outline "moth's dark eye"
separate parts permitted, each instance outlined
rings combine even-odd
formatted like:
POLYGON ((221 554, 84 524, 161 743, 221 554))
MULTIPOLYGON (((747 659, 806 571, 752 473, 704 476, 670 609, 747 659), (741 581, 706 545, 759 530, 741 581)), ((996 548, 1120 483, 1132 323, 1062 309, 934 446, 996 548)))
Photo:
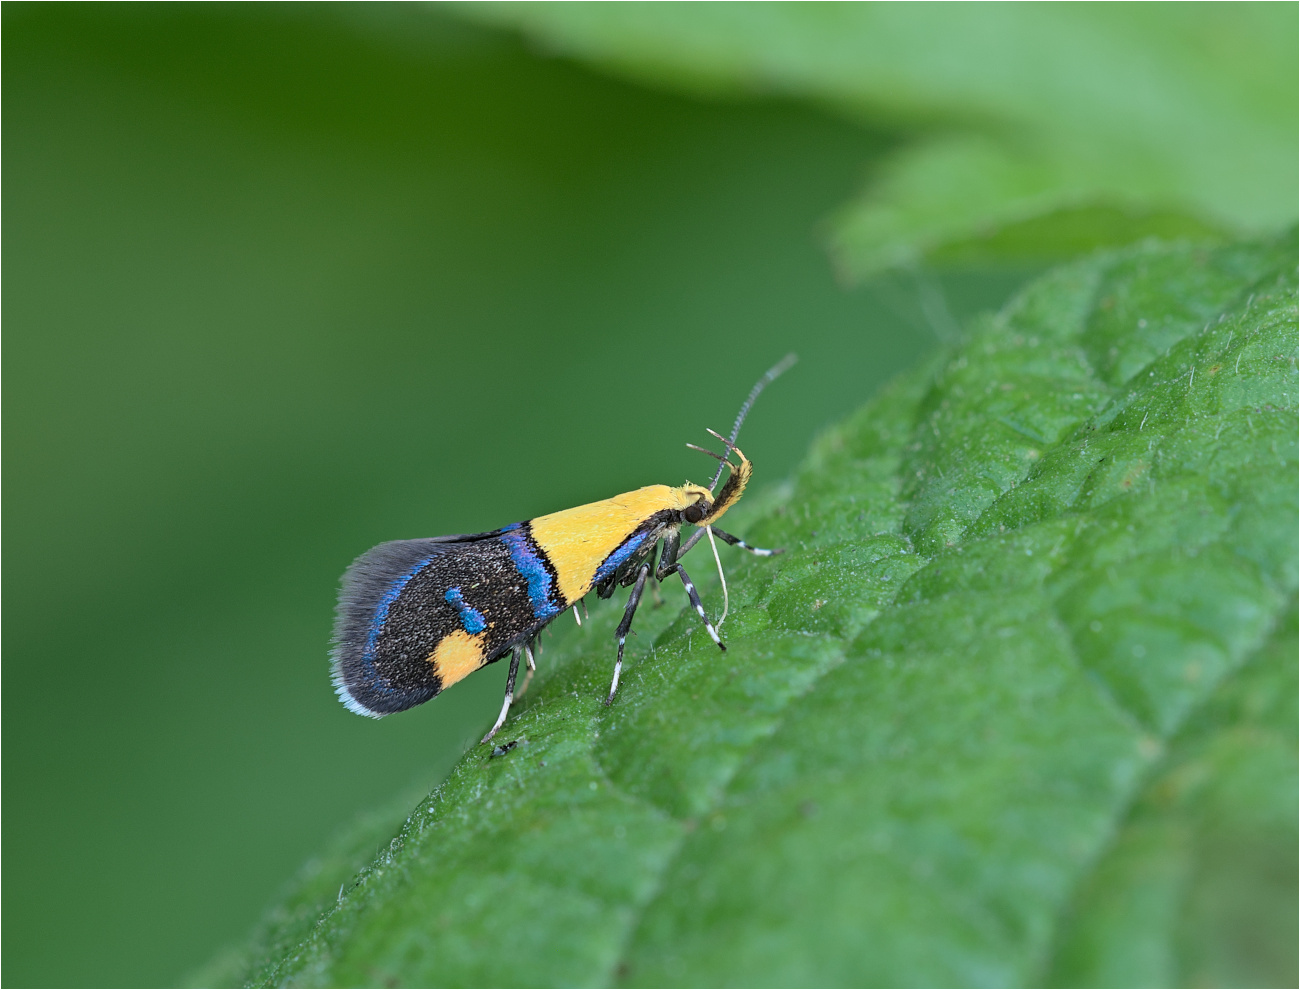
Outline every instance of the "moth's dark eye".
POLYGON ((684 511, 684 517, 687 522, 693 524, 698 522, 704 516, 705 511, 701 503, 697 501, 689 506, 684 511))

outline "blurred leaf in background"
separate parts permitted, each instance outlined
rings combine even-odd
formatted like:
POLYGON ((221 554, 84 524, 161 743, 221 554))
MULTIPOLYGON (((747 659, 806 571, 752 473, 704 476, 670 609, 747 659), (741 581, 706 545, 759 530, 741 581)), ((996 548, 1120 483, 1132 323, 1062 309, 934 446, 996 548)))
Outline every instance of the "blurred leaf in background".
MULTIPOLYGON (((881 160, 862 196, 839 213, 830 240, 844 270, 860 276, 938 253, 950 245, 979 243, 1050 213, 1096 206, 1126 219, 1121 229, 1094 230, 1092 243, 1123 243, 1143 234, 1201 234, 1216 228, 1271 229, 1296 215, 1297 71, 1297 8, 1291 4, 768 3, 562 4, 470 4, 459 8, 467 17, 524 27, 549 48, 581 57, 626 76, 693 92, 798 94, 859 120, 898 127, 910 140, 881 160)), ((1010 252, 1010 239, 987 245, 989 254, 1018 259, 1067 256, 1077 239, 1054 244, 1040 236, 1010 252)))

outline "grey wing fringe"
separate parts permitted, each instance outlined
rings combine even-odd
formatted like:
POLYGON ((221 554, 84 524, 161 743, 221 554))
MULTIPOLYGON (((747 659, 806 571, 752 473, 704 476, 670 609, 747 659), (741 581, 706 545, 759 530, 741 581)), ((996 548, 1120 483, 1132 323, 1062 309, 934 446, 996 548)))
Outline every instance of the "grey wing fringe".
POLYGON ((454 537, 391 541, 377 545, 354 560, 343 575, 337 602, 331 649, 331 677, 337 693, 347 707, 358 714, 379 717, 383 714, 369 709, 355 699, 348 685, 348 674, 361 666, 369 630, 382 601, 397 580, 411 572, 423 561, 448 551, 448 542, 455 542, 454 537))

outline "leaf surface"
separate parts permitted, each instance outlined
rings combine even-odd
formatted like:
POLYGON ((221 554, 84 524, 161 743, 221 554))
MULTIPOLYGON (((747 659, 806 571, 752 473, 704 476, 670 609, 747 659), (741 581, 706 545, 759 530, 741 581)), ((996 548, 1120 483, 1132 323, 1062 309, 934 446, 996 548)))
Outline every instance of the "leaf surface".
MULTIPOLYGON (((312 927, 301 905, 265 930, 250 980, 285 985, 736 985, 1146 983, 1293 984, 1296 978, 1296 251, 1293 239, 1214 248, 1153 242, 1053 270, 953 347, 820 438, 794 482, 750 503, 745 538, 789 550, 778 559, 729 559, 732 614, 721 655, 666 584, 668 606, 638 615, 639 637, 615 705, 603 707, 617 608, 595 608, 588 628, 563 632, 501 736, 520 744, 499 758, 476 746, 341 895, 330 890, 312 927)), ((704 554, 692 554, 693 572, 713 604, 704 554)))

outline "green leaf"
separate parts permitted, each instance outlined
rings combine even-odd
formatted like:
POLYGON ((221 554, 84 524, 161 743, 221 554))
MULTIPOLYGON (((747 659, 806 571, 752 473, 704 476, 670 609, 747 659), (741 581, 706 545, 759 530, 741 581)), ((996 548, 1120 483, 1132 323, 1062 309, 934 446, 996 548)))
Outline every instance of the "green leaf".
POLYGON ((245 945, 228 947, 188 976, 184 985, 194 987, 242 986, 250 974, 270 960, 281 958, 310 936, 326 906, 337 898, 374 859, 377 851, 387 844, 408 818, 411 808, 425 796, 422 788, 420 793, 405 793, 383 806, 359 816, 338 834, 321 853, 305 863, 283 892, 283 897, 265 916, 245 945))
POLYGON ((1001 265, 1012 267, 1058 263, 1107 247, 1119 247, 1152 237, 1168 240, 1216 242, 1224 240, 1224 232, 1198 218, 1176 211, 1130 206, 1095 206, 1065 207, 995 226, 965 240, 950 240, 937 244, 927 254, 928 260, 948 268, 1001 265))
POLYGON ((1271 638, 1187 725, 1149 776, 1126 819, 1081 888, 1060 931, 1050 981, 1059 985, 1122 985, 1267 986, 1294 983, 1296 838, 1295 732, 1297 723, 1297 616, 1294 609, 1280 621, 1271 638))
POLYGON ((1142 204, 1169 202, 1155 187, 1140 195, 1136 188, 1104 187, 1089 176, 1057 167, 1058 163, 1016 151, 984 137, 965 135, 917 143, 892 154, 879 167, 867 193, 839 209, 830 227, 829 248, 842 275, 849 278, 924 261, 940 265, 990 266, 1063 261, 1099 248, 1124 246, 1150 236, 1220 241, 1225 228, 1185 209, 1142 204))
POLYGON ((463 16, 524 29, 547 48, 586 59, 640 80, 712 95, 771 93, 807 98, 904 136, 906 143, 876 168, 863 195, 841 215, 831 242, 841 268, 861 275, 919 259, 952 243, 972 244, 995 230, 1058 211, 1091 207, 1128 214, 1152 211, 1165 218, 1122 243, 1156 232, 1178 213, 1184 226, 1262 228, 1292 223, 1296 214, 1296 10, 1290 5, 1169 5, 645 4, 468 4, 456 8, 463 16))
POLYGON ((789 551, 779 558, 731 560, 728 652, 720 654, 667 585, 668 607, 638 615, 639 644, 614 706, 603 707, 617 608, 594 609, 590 627, 564 632, 502 734, 520 745, 499 758, 477 745, 340 895, 317 871, 319 921, 307 931, 301 899, 261 936, 266 958, 246 974, 255 982, 297 985, 389 985, 1294 984, 1296 908, 1296 253, 1293 238, 1215 248, 1151 243, 1055 269, 952 348, 821 437, 795 480, 749 506, 745 536, 789 551))

